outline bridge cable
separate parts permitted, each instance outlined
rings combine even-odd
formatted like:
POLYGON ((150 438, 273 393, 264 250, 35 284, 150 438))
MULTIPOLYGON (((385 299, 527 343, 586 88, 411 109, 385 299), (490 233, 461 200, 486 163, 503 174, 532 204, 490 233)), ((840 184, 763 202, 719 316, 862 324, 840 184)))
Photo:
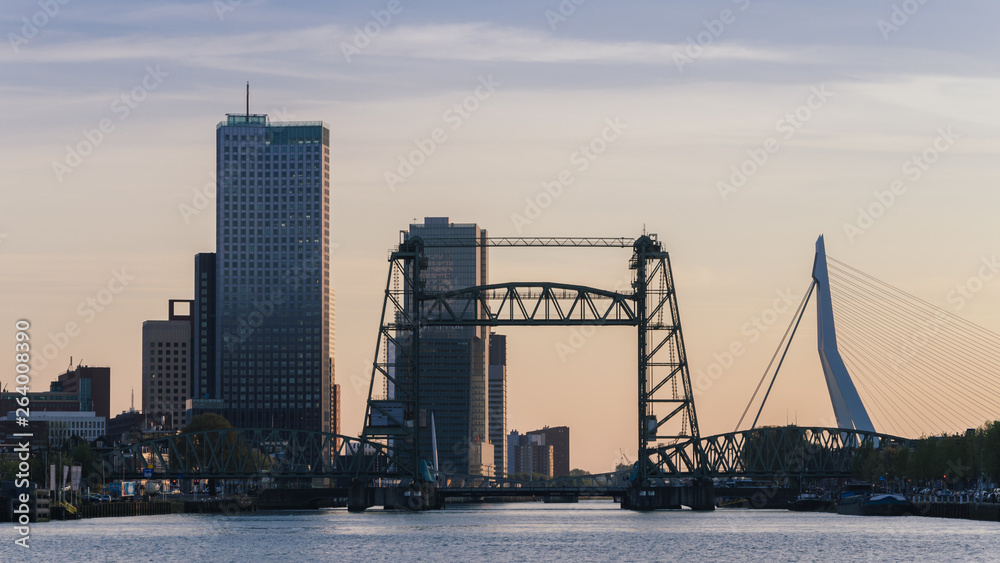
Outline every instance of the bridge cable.
POLYGON ((755 429, 758 420, 777 377, 800 321, 805 311, 807 303, 813 292, 817 284, 814 280, 810 287, 804 300, 798 312, 794 327, 786 345, 771 381, 765 394, 757 414, 751 427, 751 430, 755 429))
MULTIPOLYGON (((949 366, 930 350, 925 350, 926 355, 934 355, 923 362, 911 362, 906 358, 906 363, 911 364, 906 374, 912 377, 905 382, 904 388, 916 382, 924 384, 926 389, 931 390, 939 396, 943 395, 952 396, 957 388, 971 395, 966 401, 957 403, 958 407, 963 409, 966 414, 974 416, 973 412, 966 409, 962 405, 966 402, 981 409, 989 409, 990 407, 974 397, 975 390, 962 378, 953 379, 955 385, 948 387, 940 378, 935 375, 934 369, 948 369, 949 366)), ((898 350, 893 349, 891 345, 873 333, 877 329, 861 328, 863 339, 867 342, 868 346, 876 348, 885 354, 893 364, 888 366, 884 371, 903 376, 899 369, 900 364, 898 350)), ((843 351, 847 351, 854 347, 854 336, 848 331, 843 331, 843 351)), ((841 326, 851 329, 855 329, 853 322, 841 316, 841 326)), ((890 375, 888 379, 896 379, 890 375)), ((885 363, 879 362, 884 367, 885 363)))
MULTIPOLYGON (((866 352, 863 347, 858 347, 856 352, 851 339, 844 331, 844 343, 849 345, 841 348, 845 355, 850 355, 856 362, 860 363, 864 357, 870 358, 880 366, 879 371, 885 372, 883 368, 884 364, 866 352)), ((912 403, 902 398, 895 390, 899 389, 906 392, 912 400, 918 403, 920 402, 918 397, 912 394, 911 385, 885 385, 896 394, 897 398, 912 408, 912 403)), ((933 392, 940 394, 945 393, 945 390, 939 387, 930 385, 927 387, 934 387, 933 392)), ((882 352, 885 347, 881 344, 876 344, 877 351, 882 352)), ((854 374, 862 374, 867 373, 867 370, 856 370, 854 374)), ((850 326, 850 322, 845 320, 841 326, 850 326)), ((865 335, 875 339, 866 328, 865 335)), ((912 426, 917 426, 914 421, 906 417, 912 426)), ((878 378, 878 383, 883 384, 882 378, 878 378)), ((863 382, 863 378, 856 378, 857 381, 863 382)), ((868 367, 866 362, 864 367, 868 367)))
MULTIPOLYGON (((944 370, 953 369, 955 362, 951 362, 943 353, 936 352, 933 341, 929 341, 921 345, 921 350, 928 358, 929 362, 944 370)), ((910 325, 894 311, 889 311, 884 314, 880 315, 878 321, 881 329, 880 333, 885 334, 884 327, 889 326, 898 327, 900 331, 905 331, 910 325), (894 322, 893 318, 900 318, 900 322, 894 322)), ((981 385, 970 385, 967 379, 958 377, 959 386, 974 397, 981 385)), ((977 365, 985 370, 989 370, 992 366, 982 363, 974 358, 960 363, 968 367, 973 367, 968 364, 977 365)), ((968 347, 956 342, 949 345, 949 349, 957 349, 968 352, 968 347)), ((981 408, 990 408, 982 403, 975 399, 970 400, 981 408)), ((889 349, 892 356, 893 350, 889 349)))
MULTIPOLYGON (((935 379, 928 369, 930 363, 944 369, 948 367, 935 355, 926 363, 918 363, 913 366, 914 371, 910 371, 911 376, 926 373, 930 381, 921 378, 921 381, 927 383, 928 387, 932 387, 935 393, 949 395, 949 389, 940 383, 935 386, 934 382, 940 382, 940 379, 935 379)), ((899 356, 894 349, 876 335, 876 329, 869 330, 865 323, 860 330, 869 344, 878 348, 891 358, 899 356)), ((842 315, 839 320, 842 327, 856 329, 850 317, 842 315)), ((845 349, 850 348, 852 338, 849 331, 841 331, 844 343, 849 345, 845 349)), ((960 380, 959 386, 969 393, 974 393, 973 389, 960 380)), ((990 408, 973 398, 970 402, 982 408, 990 408)), ((897 373, 898 369, 891 367, 888 369, 897 373)), ((966 414, 972 414, 971 411, 965 410, 966 414)), ((930 349, 926 353, 931 354, 930 349)), ((907 382, 912 384, 912 380, 907 382)))
MULTIPOLYGON (((743 412, 733 432, 738 432, 741 425, 757 395, 771 368, 788 335, 792 332, 795 321, 793 316, 793 319, 789 324, 764 372, 761 377, 753 394, 743 412)), ((814 280, 809 289, 796 310, 797 313, 804 308, 815 284, 814 280)))
POLYGON ((990 330, 924 300, 855 268, 834 258, 828 256, 828 260, 833 261, 844 269, 852 271, 861 276, 870 280, 876 284, 884 286, 909 298, 929 308, 960 321, 968 326, 988 335, 995 338, 1000 337, 1000 335, 990 330))
POLYGON ((998 406, 990 404, 986 397, 997 395, 998 383, 994 374, 994 359, 1000 350, 1000 336, 986 329, 830 257, 830 272, 834 275, 830 290, 837 289, 834 310, 844 345, 842 349, 854 373, 871 377, 878 385, 867 385, 864 377, 856 379, 867 396, 871 398, 893 426, 906 426, 923 430, 926 424, 917 424, 907 413, 925 411, 953 428, 967 426, 968 422, 983 420, 983 414, 998 412, 998 406), (944 403, 943 398, 955 406, 942 413, 935 407, 944 403), (921 402, 914 392, 925 393, 935 399, 921 402), (947 382, 939 376, 942 371, 950 374, 947 382), (901 366, 909 366, 904 373, 899 370, 901 366), (914 335, 914 325, 921 327, 914 335), (879 398, 889 403, 888 408, 879 398))
MULTIPOLYGON (((935 353, 933 346, 929 343, 922 347, 921 352, 928 356, 927 363, 932 364, 939 369, 946 370, 953 366, 939 353, 935 353)), ((876 333, 885 334, 885 326, 894 326, 889 315, 880 315, 879 322, 880 332, 875 330, 871 332, 864 330, 872 343, 882 343, 889 339, 880 338, 876 333)), ((972 395, 979 390, 970 385, 962 378, 957 380, 961 388, 972 395)), ((889 357, 900 358, 900 350, 894 349, 888 344, 882 348, 887 351, 889 357)), ((841 315, 838 317, 840 324, 850 327, 850 315, 841 315)), ((969 400, 979 407, 988 409, 988 406, 975 399, 969 400)), ((918 363, 915 367, 923 371, 926 367, 918 363)), ((947 389, 938 387, 938 391, 947 393, 947 389)), ((912 359, 914 354, 904 360, 912 359)), ((845 331, 845 336, 850 336, 845 331)), ((892 371, 898 372, 898 368, 892 371)), ((901 362, 896 361, 897 365, 901 362)))
MULTIPOLYGON (((967 328, 961 327, 955 328, 975 337, 986 336, 998 339, 1000 335, 986 331, 977 325, 972 325, 957 315, 952 314, 927 303, 927 308, 935 309, 937 314, 933 315, 926 311, 918 308, 912 302, 908 302, 883 290, 880 291, 899 301, 923 316, 930 318, 932 323, 946 324, 950 321, 958 320, 981 329, 986 334, 980 335, 967 328)), ((992 367, 992 357, 968 346, 966 342, 972 338, 954 340, 955 344, 963 350, 973 352, 976 357, 981 358, 983 367, 992 367)), ((900 313, 893 308, 886 312, 896 317, 901 317, 900 313)), ((1000 345, 987 347, 994 349, 994 355, 1000 351, 1000 345)), ((877 291, 881 290, 869 284, 865 285, 877 291)), ((864 289, 860 286, 853 285, 859 290, 864 289)), ((846 284, 850 283, 845 280, 841 280, 846 284)), ((909 320, 902 317, 903 321, 909 320)), ((935 328, 932 326, 924 328, 935 328)))
MULTIPOLYGON (((960 339, 952 337, 948 332, 944 332, 939 339, 948 339, 952 345, 964 352, 968 352, 972 357, 968 362, 984 368, 988 368, 992 367, 988 355, 984 358, 981 356, 985 355, 976 348, 970 348, 966 343, 969 339, 966 337, 960 339)), ((880 316, 879 321, 881 325, 890 325, 905 330, 913 326, 908 319, 904 317, 895 309, 890 309, 880 316)), ((952 320, 947 317, 938 317, 936 320, 946 328, 948 323, 944 321, 952 320)), ((853 290, 847 288, 846 293, 855 295, 864 289, 857 288, 853 290)), ((931 329, 936 333, 944 330, 934 326, 929 326, 925 325, 924 328, 931 329)), ((860 304, 869 305, 862 296, 860 299, 860 304)))

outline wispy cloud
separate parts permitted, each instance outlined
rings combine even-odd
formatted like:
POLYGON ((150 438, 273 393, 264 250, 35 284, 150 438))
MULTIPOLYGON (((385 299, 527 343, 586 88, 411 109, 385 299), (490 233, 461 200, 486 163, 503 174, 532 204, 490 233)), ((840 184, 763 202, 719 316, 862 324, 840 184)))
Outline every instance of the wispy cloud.
MULTIPOLYGON (((484 23, 463 23, 446 25, 400 26, 385 30, 365 51, 365 56, 441 60, 537 63, 577 63, 672 64, 671 54, 684 51, 685 45, 645 41, 607 41, 558 38, 548 33, 484 23)), ((355 29, 334 25, 302 29, 234 34, 223 37, 209 34, 174 37, 152 37, 136 35, 45 44, 17 55, 0 52, 0 60, 13 63, 94 62, 134 59, 181 60, 190 64, 215 68, 229 66, 233 58, 245 59, 265 54, 270 57, 280 54, 299 52, 308 61, 323 59, 335 54, 339 57, 341 43, 351 41, 355 29)), ((785 49, 780 50, 729 43, 719 43, 706 50, 703 59, 785 62, 801 62, 801 57, 785 49)))
MULTIPOLYGON (((587 62, 656 64, 671 63, 672 54, 685 49, 685 45, 645 41, 601 41, 561 38, 546 33, 517 28, 495 26, 484 23, 461 24, 414 27, 402 26, 388 30, 368 51, 373 54, 387 56, 407 56, 415 58, 504 62, 553 63, 587 62)), ((786 50, 771 50, 731 44, 720 44, 706 51, 705 58, 769 61, 783 62, 793 60, 795 56, 786 50)))

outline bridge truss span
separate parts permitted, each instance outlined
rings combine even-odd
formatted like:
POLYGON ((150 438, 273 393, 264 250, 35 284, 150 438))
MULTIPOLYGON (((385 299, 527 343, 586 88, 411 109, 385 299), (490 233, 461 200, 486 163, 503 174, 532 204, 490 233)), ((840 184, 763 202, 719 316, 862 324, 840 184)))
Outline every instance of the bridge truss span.
POLYGON ((510 326, 525 326, 555 323, 566 325, 582 325, 636 326, 634 295, 577 285, 542 282, 513 282, 488 285, 435 294, 425 294, 422 316, 426 325, 466 326, 471 325, 510 326), (482 313, 481 317, 476 315, 477 311, 482 313))
MULTIPOLYGON (((785 477, 847 478, 852 476, 854 455, 861 449, 883 450, 890 448, 910 447, 910 439, 867 431, 832 428, 787 426, 789 427, 765 427, 701 438, 697 449, 703 453, 702 473, 712 477, 745 477, 779 481, 785 477)), ((659 455, 669 461, 664 462, 682 467, 690 456, 689 447, 679 446, 660 448, 659 455)))
POLYGON ((180 478, 206 479, 210 478, 251 479, 266 477, 286 479, 321 477, 384 477, 397 461, 393 451, 380 443, 337 434, 290 429, 256 428, 233 429, 228 428, 177 434, 126 445, 111 451, 104 456, 114 475, 125 478, 175 479, 180 478))

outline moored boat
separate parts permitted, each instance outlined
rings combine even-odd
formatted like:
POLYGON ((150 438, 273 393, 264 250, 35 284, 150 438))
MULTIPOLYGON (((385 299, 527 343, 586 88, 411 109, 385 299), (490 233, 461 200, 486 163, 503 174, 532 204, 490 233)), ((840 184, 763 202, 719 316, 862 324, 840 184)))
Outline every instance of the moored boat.
POLYGON ((901 494, 891 493, 886 494, 876 494, 867 499, 861 506, 863 515, 870 516, 874 515, 881 516, 890 516, 911 515, 915 512, 914 505, 901 494))
POLYGON ((789 508, 789 510, 803 512, 813 512, 824 511, 830 508, 833 503, 828 496, 815 492, 806 492, 799 495, 789 508))
POLYGON ((837 505, 837 510, 839 514, 871 516, 891 516, 910 515, 915 512, 913 504, 902 495, 894 493, 866 495, 851 495, 841 498, 837 505))

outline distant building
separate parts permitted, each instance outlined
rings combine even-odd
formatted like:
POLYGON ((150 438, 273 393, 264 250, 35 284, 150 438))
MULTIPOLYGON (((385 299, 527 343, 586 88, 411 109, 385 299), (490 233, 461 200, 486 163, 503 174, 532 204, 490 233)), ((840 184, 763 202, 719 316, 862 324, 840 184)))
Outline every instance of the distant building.
MULTIPOLYGON (((30 410, 35 411, 78 412, 82 410, 79 393, 66 393, 59 391, 48 391, 46 392, 29 392, 27 396, 29 400, 30 410)), ((17 399, 22 396, 20 392, 2 392, 0 396, 0 414, 18 409, 17 399)), ((51 382, 50 387, 58 387, 55 382, 51 382)))
POLYGON ((187 401, 190 396, 192 315, 179 312, 175 306, 180 303, 191 303, 191 301, 170 300, 169 320, 152 320, 144 322, 142 328, 142 411, 147 415, 149 422, 165 429, 179 430, 184 426, 187 401))
POLYGON ((192 309, 193 323, 192 390, 191 397, 195 399, 221 399, 221 390, 216 373, 217 334, 216 327, 216 253, 200 253, 195 256, 195 291, 192 309))
MULTIPOLYGON (((488 446, 487 411, 488 328, 480 326, 430 327, 421 330, 420 347, 419 423, 422 429, 420 449, 425 459, 430 459, 432 450, 430 426, 430 414, 434 415, 437 436, 439 467, 446 472, 477 474, 493 471, 484 462, 484 443, 488 446)), ((408 240, 414 237, 453 240, 462 247, 425 247, 427 263, 421 274, 425 292, 442 292, 488 284, 488 247, 478 244, 488 233, 474 224, 451 223, 447 217, 426 217, 423 224, 411 224, 403 236, 408 240)), ((472 320, 480 314, 479 309, 474 307, 466 316, 472 320)), ((398 380, 401 386, 409 385, 406 374, 400 374, 398 380)), ((405 353, 406 342, 401 340, 399 353, 405 353)), ((494 456, 487 454, 487 462, 494 456)))
MULTIPOLYGON (((28 395, 31 412, 69 412, 92 411, 103 417, 110 413, 110 367, 78 366, 60 375, 49 384, 49 391, 29 392, 28 395)), ((18 409, 17 399, 22 396, 19 392, 0 392, 0 414, 18 409)))
POLYGON ((568 426, 550 427, 547 426, 542 429, 533 431, 526 433, 530 436, 541 436, 542 438, 540 443, 544 445, 551 445, 553 448, 553 477, 559 477, 568 475, 571 469, 570 464, 570 441, 569 430, 568 426))
MULTIPOLYGON (((341 434, 341 402, 342 398, 341 391, 341 384, 336 384, 332 387, 333 397, 331 402, 334 407, 334 412, 335 414, 333 422, 333 428, 332 432, 336 434, 341 434)), ((338 438, 336 447, 339 448, 340 443, 338 438)))
POLYGON ((218 373, 218 358, 217 301, 216 297, 217 285, 217 255, 213 253, 200 253, 195 256, 194 272, 195 276, 194 297, 192 308, 192 366, 191 393, 185 404, 184 424, 190 423, 193 418, 201 414, 212 413, 228 416, 226 404, 222 398, 221 383, 218 373))
POLYGON ((106 420, 110 417, 110 367, 93 367, 81 365, 58 376, 57 380, 50 385, 50 390, 65 393, 75 393, 79 395, 80 411, 92 411, 106 420))
POLYGON ((131 437, 140 435, 147 428, 146 417, 144 413, 134 410, 130 410, 122 413, 107 421, 105 435, 115 444, 119 443, 124 444, 131 443, 131 437))
POLYGON ((493 444, 496 476, 503 477, 505 473, 506 459, 505 442, 506 434, 506 416, 507 340, 506 335, 491 333, 489 337, 488 395, 489 441, 493 444))
MULTIPOLYGON (((94 412, 39 412, 31 411, 31 421, 48 423, 48 445, 55 448, 61 448, 74 436, 89 442, 96 440, 105 434, 105 418, 97 416, 94 412)), ((16 421, 16 413, 12 411, 7 414, 7 421, 16 421)))
POLYGON ((31 433, 30 446, 31 449, 44 449, 48 442, 48 429, 49 423, 45 421, 36 420, 33 416, 26 427, 20 425, 14 420, 0 419, 0 451, 11 452, 26 440, 23 436, 15 436, 18 434, 31 433))
POLYGON ((515 430, 510 432, 507 438, 507 475, 519 474, 523 475, 534 474, 539 474, 545 477, 553 477, 554 447, 544 443, 544 435, 520 434, 515 430))

